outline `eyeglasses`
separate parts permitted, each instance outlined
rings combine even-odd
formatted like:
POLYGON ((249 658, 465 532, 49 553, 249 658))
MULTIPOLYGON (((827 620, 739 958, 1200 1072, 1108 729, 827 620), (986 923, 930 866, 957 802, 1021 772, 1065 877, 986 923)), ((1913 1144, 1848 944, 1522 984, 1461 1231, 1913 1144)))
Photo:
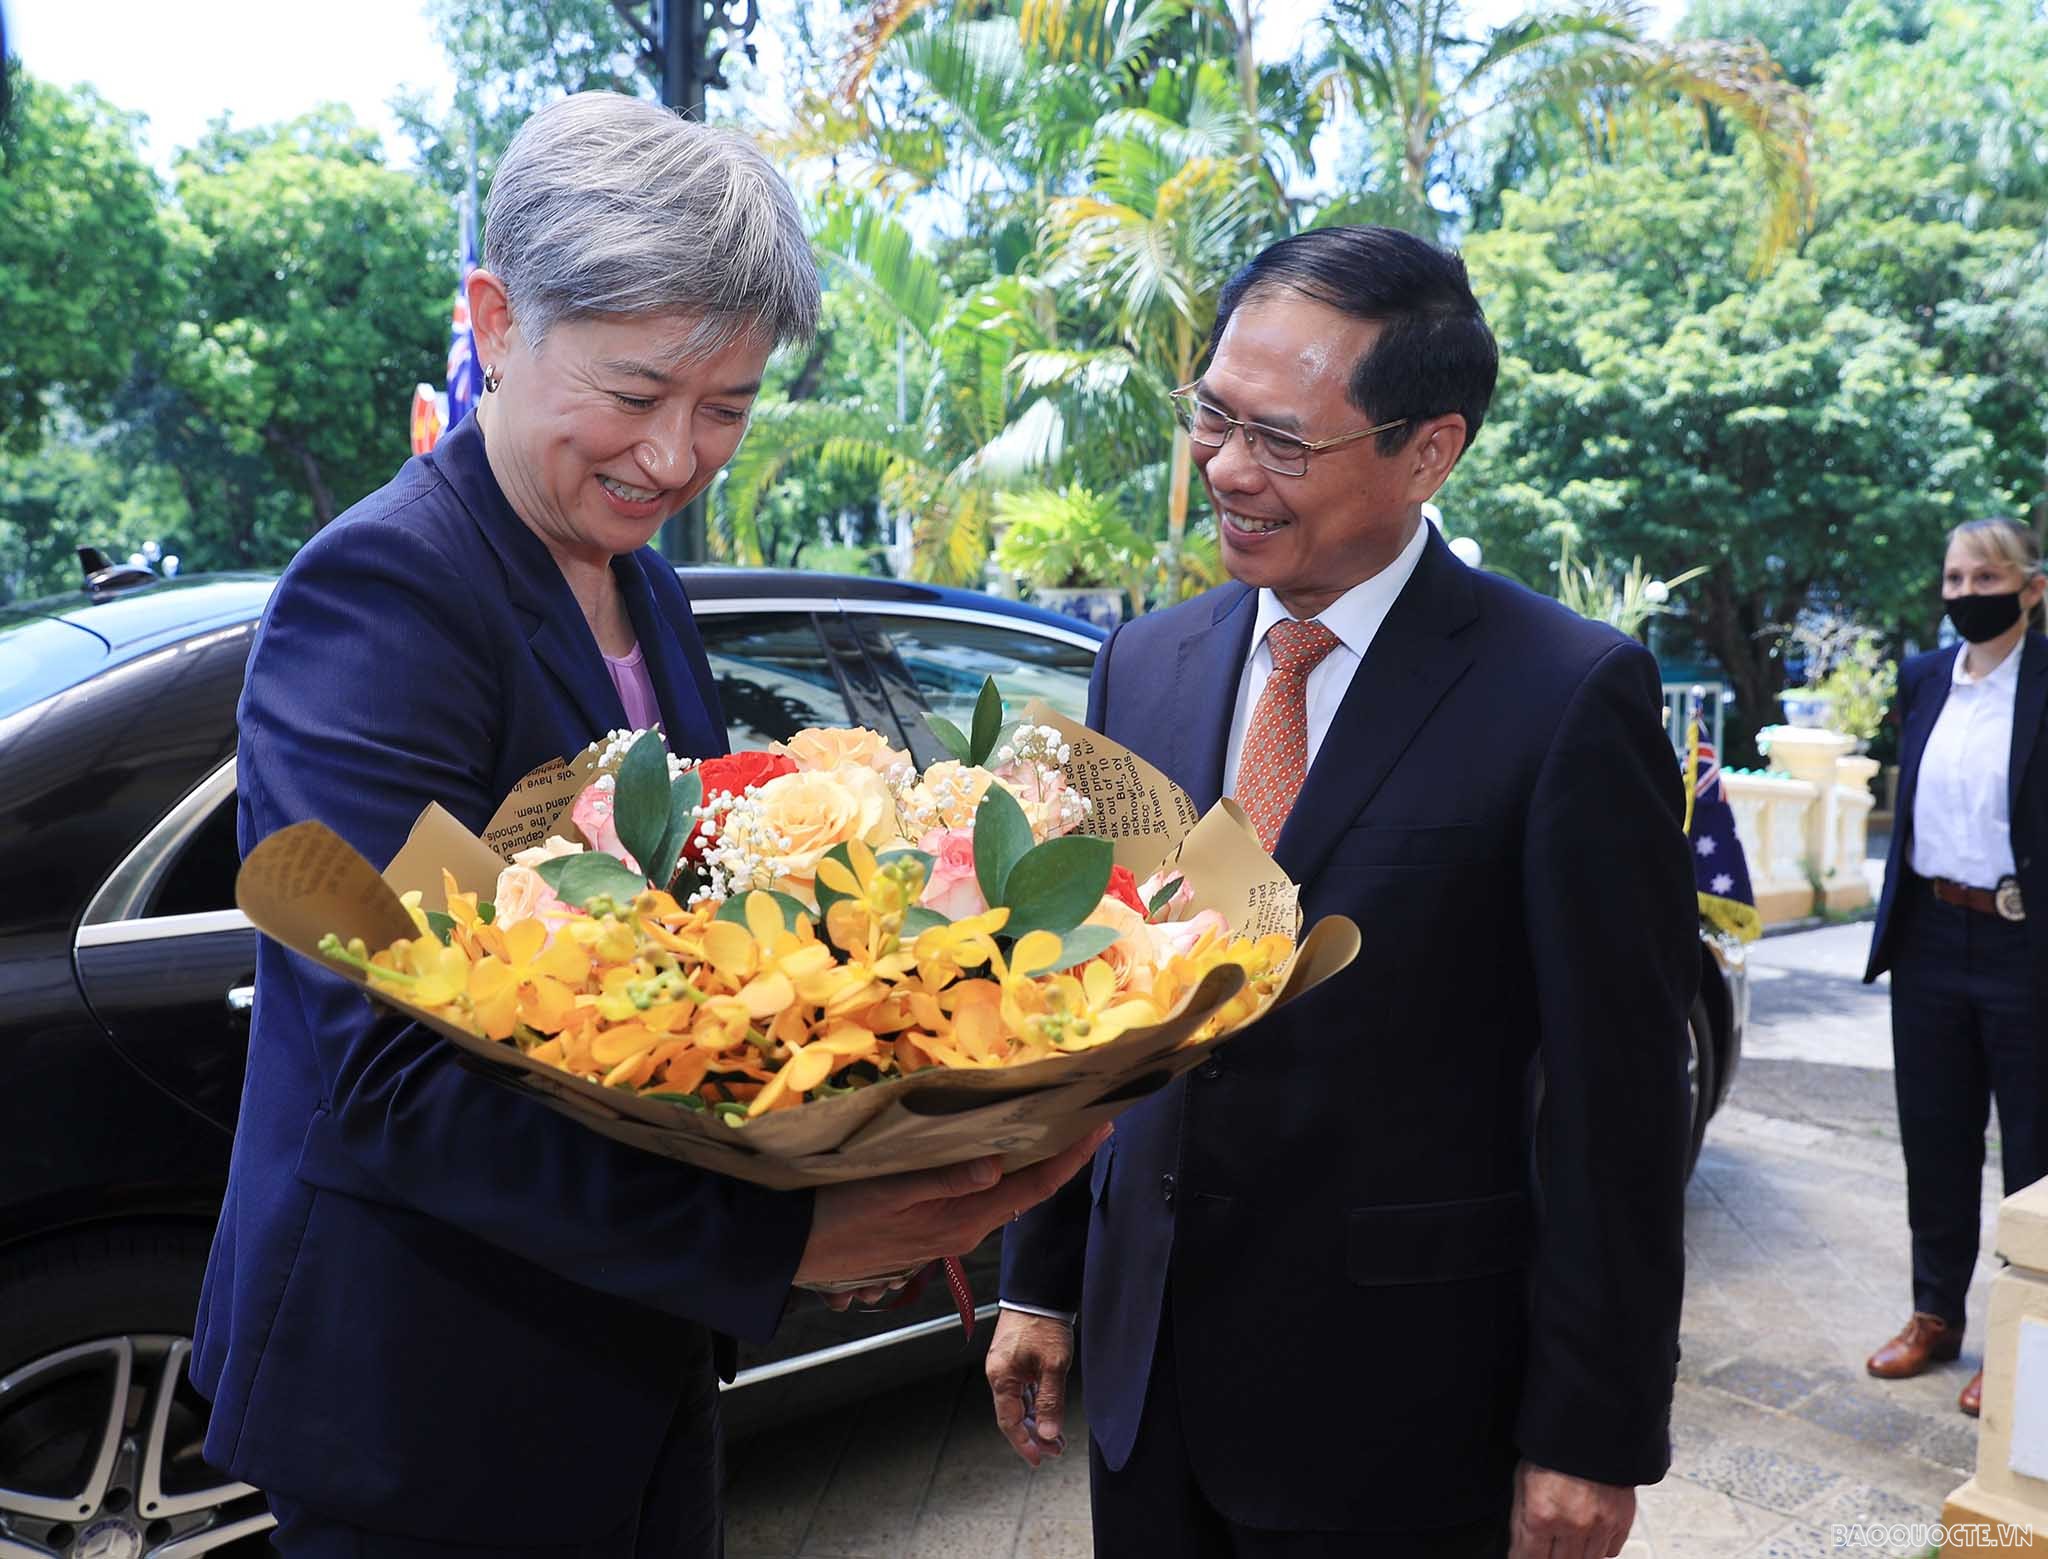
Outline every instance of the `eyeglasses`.
POLYGON ((1306 474, 1309 455, 1404 426, 1410 419, 1402 418, 1322 440, 1306 440, 1260 423, 1232 417, 1197 395, 1191 385, 1170 392, 1177 416, 1192 441, 1209 448, 1222 448, 1233 430, 1242 430, 1248 452, 1262 467, 1276 474, 1295 476, 1306 474))

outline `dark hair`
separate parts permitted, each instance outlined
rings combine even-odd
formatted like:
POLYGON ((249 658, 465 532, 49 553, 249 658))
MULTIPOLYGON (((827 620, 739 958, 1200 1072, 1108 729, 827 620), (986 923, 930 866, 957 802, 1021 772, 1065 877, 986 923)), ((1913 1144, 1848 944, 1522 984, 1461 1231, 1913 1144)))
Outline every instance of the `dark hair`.
POLYGON ((1497 379, 1498 350, 1459 257, 1414 235, 1386 226, 1319 227, 1275 242, 1233 275, 1222 291, 1207 350, 1212 354, 1238 306, 1286 289, 1383 327, 1371 350, 1352 369, 1348 399, 1374 423, 1406 417, 1408 425, 1378 436, 1375 442, 1383 455, 1395 452, 1411 438, 1418 422, 1454 412, 1464 416, 1468 448, 1483 422, 1497 379))

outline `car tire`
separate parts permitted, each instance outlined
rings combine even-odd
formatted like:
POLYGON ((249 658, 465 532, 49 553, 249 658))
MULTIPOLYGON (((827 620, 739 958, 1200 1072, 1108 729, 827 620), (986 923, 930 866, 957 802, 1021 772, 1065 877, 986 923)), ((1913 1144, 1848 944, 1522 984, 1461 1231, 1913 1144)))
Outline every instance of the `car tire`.
POLYGON ((208 1407, 185 1378, 191 1331, 209 1244, 208 1231, 192 1223, 120 1223, 84 1227, 0 1252, 0 1552, 143 1554, 175 1542, 179 1554, 209 1553, 236 1559, 268 1552, 265 1535, 273 1524, 260 1492, 210 1471, 200 1457, 208 1407))
POLYGON ((1701 1152, 1707 1127, 1716 1103, 1720 1069, 1719 1052, 1713 1027, 1705 1004, 1696 997, 1689 1016, 1687 1071, 1690 1119, 1686 1172, 1690 1180, 1701 1152))

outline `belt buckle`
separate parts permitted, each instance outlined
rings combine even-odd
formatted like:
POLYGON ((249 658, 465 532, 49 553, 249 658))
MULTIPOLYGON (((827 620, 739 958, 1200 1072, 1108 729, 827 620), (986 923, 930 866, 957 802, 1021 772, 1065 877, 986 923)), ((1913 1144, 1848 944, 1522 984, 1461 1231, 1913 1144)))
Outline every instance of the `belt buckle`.
POLYGON ((2020 885, 2016 876, 2007 875, 2000 880, 1993 892, 1994 907, 1998 915, 2008 922, 2019 923, 2027 919, 2020 885))

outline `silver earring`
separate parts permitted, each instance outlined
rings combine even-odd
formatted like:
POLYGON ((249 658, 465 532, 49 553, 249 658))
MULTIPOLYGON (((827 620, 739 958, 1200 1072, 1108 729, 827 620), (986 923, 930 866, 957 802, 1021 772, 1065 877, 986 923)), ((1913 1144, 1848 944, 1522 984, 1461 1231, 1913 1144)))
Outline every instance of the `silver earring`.
POLYGON ((502 381, 501 373, 495 365, 485 367, 483 374, 483 383, 486 393, 496 392, 499 388, 502 381))

